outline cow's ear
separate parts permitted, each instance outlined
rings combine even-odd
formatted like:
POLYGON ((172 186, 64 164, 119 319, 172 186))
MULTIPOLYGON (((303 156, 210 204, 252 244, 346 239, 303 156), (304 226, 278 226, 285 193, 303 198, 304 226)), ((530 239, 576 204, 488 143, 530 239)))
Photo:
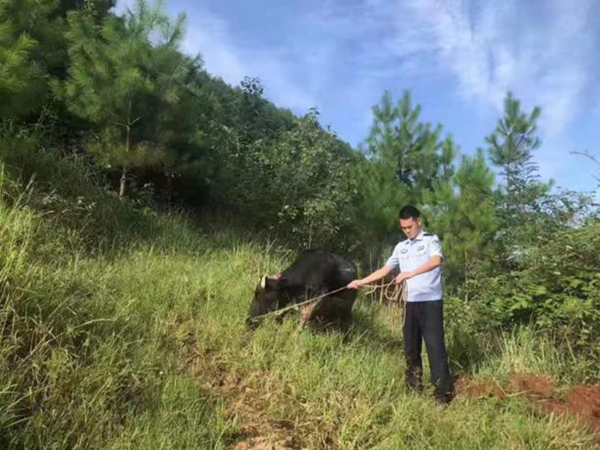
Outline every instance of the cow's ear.
POLYGON ((266 277, 268 276, 264 276, 261 280, 261 284, 260 284, 262 289, 269 291, 277 288, 279 284, 279 279, 272 278, 266 277))

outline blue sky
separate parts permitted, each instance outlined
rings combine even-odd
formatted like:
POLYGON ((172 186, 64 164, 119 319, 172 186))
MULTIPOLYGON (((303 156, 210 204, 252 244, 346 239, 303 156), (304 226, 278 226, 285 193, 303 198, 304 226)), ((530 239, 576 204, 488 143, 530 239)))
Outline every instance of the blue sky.
MULTIPOLYGON (((183 50, 191 54, 201 53, 207 70, 235 86, 247 75, 260 78, 268 99, 301 115, 316 106, 321 113, 321 122, 355 147, 367 137, 371 123, 371 107, 379 102, 384 91, 389 89, 397 100, 405 89, 410 90, 414 101, 423 105, 422 120, 443 124, 445 132, 453 135, 462 152, 470 154, 485 145, 484 137, 491 132, 502 113, 503 99, 509 89, 519 98, 527 112, 538 104, 543 110, 539 128, 542 145, 536 157, 543 179, 555 179, 557 186, 584 191, 596 191, 600 169, 583 156, 572 155, 572 151, 588 151, 600 160, 600 0, 260 0, 252 2, 247 0, 166 0, 168 14, 187 13, 187 29, 183 50)), ((135 0, 120 0, 116 8, 120 13, 135 0)))

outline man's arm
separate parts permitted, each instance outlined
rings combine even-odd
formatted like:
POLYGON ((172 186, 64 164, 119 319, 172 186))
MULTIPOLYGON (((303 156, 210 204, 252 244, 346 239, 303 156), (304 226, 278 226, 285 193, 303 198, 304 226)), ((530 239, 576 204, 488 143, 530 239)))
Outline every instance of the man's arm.
POLYGON ((382 267, 365 278, 354 280, 346 286, 350 289, 358 289, 363 286, 374 282, 379 280, 392 272, 393 268, 386 265, 382 267))
POLYGON ((429 271, 441 265, 443 259, 441 256, 435 255, 430 258, 428 262, 410 272, 404 272, 399 274, 395 279, 395 283, 402 283, 404 280, 409 279, 421 274, 429 271))

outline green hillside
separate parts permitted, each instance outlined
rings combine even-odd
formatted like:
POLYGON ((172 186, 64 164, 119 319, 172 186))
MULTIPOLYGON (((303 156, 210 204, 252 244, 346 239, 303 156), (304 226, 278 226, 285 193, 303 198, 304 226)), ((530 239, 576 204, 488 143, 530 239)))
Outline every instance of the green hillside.
MULTIPOLYGON (((212 217, 209 223, 175 212, 159 211, 118 200, 115 194, 90 182, 90 174, 76 157, 62 158, 48 151, 12 153, 5 148, 2 170, 0 217, 1 331, 0 440, 3 448, 19 449, 126 448, 272 448, 330 448, 543 449, 594 448, 594 440, 572 417, 563 420, 539 410, 523 393, 509 393, 505 399, 459 397, 445 410, 436 405, 430 397, 405 394, 398 311, 361 299, 355 313, 355 320, 348 334, 311 330, 297 331, 293 316, 282 324, 268 323, 251 333, 243 324, 253 288, 262 274, 278 271, 294 256, 212 217), (29 177, 35 167, 37 177, 29 177)), ((512 373, 537 373, 568 384, 568 363, 553 346, 527 329, 496 337, 500 342, 469 343, 450 302, 447 319, 450 355, 470 354, 471 367, 457 370, 478 380, 509 382, 512 373)))

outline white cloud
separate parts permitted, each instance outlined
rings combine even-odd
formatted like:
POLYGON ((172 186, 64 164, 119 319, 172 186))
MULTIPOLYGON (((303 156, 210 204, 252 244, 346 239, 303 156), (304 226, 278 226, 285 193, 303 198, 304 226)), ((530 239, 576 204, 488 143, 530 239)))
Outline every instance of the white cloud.
POLYGON ((225 22, 212 15, 204 14, 201 16, 196 14, 191 20, 189 16, 187 22, 185 39, 182 46, 184 51, 193 55, 200 53, 204 61, 209 67, 211 73, 217 74, 230 84, 237 85, 246 75, 250 75, 246 70, 236 51, 229 41, 227 26, 225 22))
POLYGON ((594 18, 600 14, 600 3, 596 0, 549 0, 538 5, 517 0, 494 1, 462 0, 365 0, 349 9, 348 2, 328 2, 328 7, 320 11, 322 26, 334 27, 338 39, 350 39, 360 35, 366 43, 361 44, 362 52, 371 77, 388 76, 396 71, 406 76, 432 72, 450 72, 458 82, 457 92, 467 101, 501 112, 507 90, 514 91, 528 109, 540 105, 544 113, 541 122, 543 133, 549 137, 560 134, 580 110, 585 90, 592 82, 593 71, 590 62, 597 59, 597 27, 594 18))
POLYGON ((428 74, 451 75, 457 81, 456 91, 466 104, 477 106, 491 117, 501 114, 506 93, 511 90, 522 102, 525 110, 529 111, 535 106, 541 106, 540 132, 543 142, 540 169, 544 177, 563 178, 568 151, 565 147, 567 128, 589 104, 590 93, 598 92, 599 72, 597 57, 600 37, 595 19, 600 16, 600 3, 596 0, 550 0, 538 3, 509 0, 500 2, 477 0, 361 0, 350 9, 346 1, 336 0, 328 2, 328 7, 320 12, 322 26, 332 27, 338 39, 353 39, 357 36, 363 37, 359 45, 365 75, 373 79, 401 74, 404 80, 428 74))
MULTIPOLYGON (((530 108, 537 104, 544 110, 541 122, 543 134, 549 137, 559 135, 580 110, 585 88, 590 84, 589 60, 594 58, 594 34, 596 29, 591 19, 598 10, 598 3, 593 0, 582 0, 575 2, 556 0, 546 2, 543 11, 528 10, 517 0, 494 2, 421 0, 415 2, 401 1, 395 19, 399 37, 422 42, 428 51, 434 52, 442 66, 449 68, 459 82, 459 92, 465 98, 501 110, 504 96, 510 89, 530 108), (408 16, 415 23, 407 33, 400 22, 408 16), (545 14, 543 18, 535 16, 536 12, 545 14)), ((399 47, 395 50, 401 54, 408 52, 405 48, 399 47)))
MULTIPOLYGON (((580 111, 586 87, 599 80, 590 61, 597 61, 598 39, 595 18, 600 14, 600 2, 596 0, 548 0, 537 4, 520 0, 490 1, 474 0, 323 0, 314 6, 312 15, 296 18, 298 34, 282 35, 280 49, 247 46, 235 40, 231 24, 199 4, 190 12, 184 49, 191 53, 201 52, 209 71, 236 85, 246 75, 260 77, 270 98, 284 106, 302 110, 316 105, 333 86, 341 87, 334 69, 336 63, 346 65, 355 75, 344 82, 343 89, 356 87, 358 96, 368 96, 364 90, 379 89, 378 80, 394 77, 417 77, 425 73, 451 73, 458 82, 456 92, 467 102, 500 113, 507 90, 513 91, 529 110, 536 105, 542 106, 541 131, 546 138, 558 136, 580 111), (344 54, 344 48, 352 48, 351 54, 344 54)), ((116 10, 121 12, 133 4, 135 0, 119 0, 116 10)))

